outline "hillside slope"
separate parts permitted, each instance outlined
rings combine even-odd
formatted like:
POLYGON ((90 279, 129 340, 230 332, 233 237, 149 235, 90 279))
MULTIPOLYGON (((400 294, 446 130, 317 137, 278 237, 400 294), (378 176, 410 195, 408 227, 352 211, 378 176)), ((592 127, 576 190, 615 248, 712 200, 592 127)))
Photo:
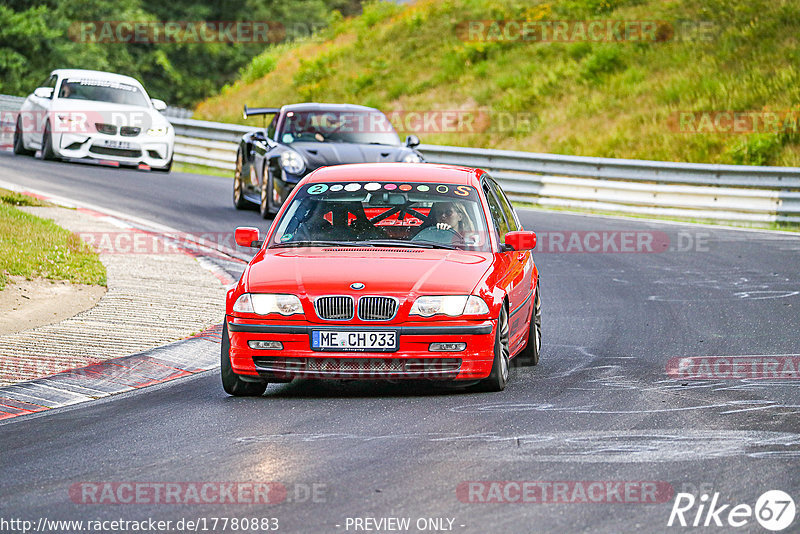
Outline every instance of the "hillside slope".
POLYGON ((241 105, 277 105, 302 101, 362 103, 385 110, 429 113, 433 110, 458 111, 474 119, 471 127, 436 129, 436 124, 419 130, 407 115, 395 114, 393 121, 401 134, 416 133, 427 143, 475 146, 580 155, 702 162, 800 166, 800 137, 795 114, 800 115, 800 3, 793 0, 556 0, 545 4, 521 0, 420 0, 408 6, 379 2, 366 5, 362 16, 338 21, 312 41, 270 48, 254 59, 239 81, 197 107, 195 118, 241 123, 241 105), (544 42, 537 37, 522 39, 513 24, 494 26, 512 37, 499 40, 489 21, 566 21, 568 31, 544 42), (619 21, 638 21, 640 40, 615 37, 619 21), (590 21, 603 21, 609 33, 598 43, 584 33, 590 21), (760 112, 756 115, 726 116, 727 111, 760 112))

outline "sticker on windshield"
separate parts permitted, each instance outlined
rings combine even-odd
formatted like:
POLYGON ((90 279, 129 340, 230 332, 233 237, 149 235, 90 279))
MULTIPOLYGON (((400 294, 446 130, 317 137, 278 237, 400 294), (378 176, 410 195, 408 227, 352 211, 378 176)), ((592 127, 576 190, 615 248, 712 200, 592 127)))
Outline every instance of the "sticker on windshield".
POLYGON ((399 190, 402 191, 410 191, 412 188, 413 187, 407 184, 404 184, 399 186, 399 190))
POLYGON ((389 191, 397 189, 397 186, 394 184, 385 184, 384 187, 385 190, 389 190, 389 191))
POLYGON ((307 189, 308 194, 314 195, 321 194, 328 190, 328 185, 326 184, 315 184, 311 186, 307 189))
POLYGON ((344 187, 342 184, 335 184, 330 187, 330 191, 335 192, 341 191, 344 187))
POLYGON ((361 184, 357 183, 350 183, 346 185, 344 189, 349 192, 352 192, 357 191, 361 188, 361 184))
POLYGON ((441 194, 445 194, 449 192, 449 188, 447 186, 443 185, 439 185, 436 187, 436 191, 441 194))
POLYGON ((294 234, 288 233, 280 237, 280 241, 283 242, 285 242, 291 240, 294 234))
POLYGON ((380 189, 381 185, 373 182, 374 183, 369 183, 364 186, 364 189, 368 191, 376 191, 380 189))
POLYGON ((421 192, 426 192, 430 190, 430 187, 426 185, 422 184, 417 186, 417 190, 421 192))

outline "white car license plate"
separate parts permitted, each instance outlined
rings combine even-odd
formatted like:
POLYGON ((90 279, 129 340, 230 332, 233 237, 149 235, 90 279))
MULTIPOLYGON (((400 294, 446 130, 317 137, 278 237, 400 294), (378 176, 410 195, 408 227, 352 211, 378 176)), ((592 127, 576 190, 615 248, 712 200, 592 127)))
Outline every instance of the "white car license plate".
POLYGON ((136 144, 129 142, 125 141, 109 140, 102 140, 101 146, 108 148, 120 149, 129 150, 137 150, 140 148, 136 144))
POLYGON ((355 351, 388 352, 396 351, 398 347, 398 337, 396 331, 363 331, 313 330, 311 334, 311 349, 322 351, 355 351))

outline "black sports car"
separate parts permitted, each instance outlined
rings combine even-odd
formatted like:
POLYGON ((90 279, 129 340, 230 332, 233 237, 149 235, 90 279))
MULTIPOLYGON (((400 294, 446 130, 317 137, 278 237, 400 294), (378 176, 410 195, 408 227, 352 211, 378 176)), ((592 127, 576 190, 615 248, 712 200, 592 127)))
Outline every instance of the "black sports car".
POLYGON ((304 103, 284 106, 280 108, 244 108, 244 118, 255 115, 274 115, 268 127, 243 135, 237 154, 233 194, 234 205, 238 209, 244 209, 254 204, 259 206, 262 217, 266 218, 277 212, 294 187, 305 175, 319 167, 353 163, 400 162, 424 162, 422 155, 414 149, 421 142, 415 135, 408 136, 403 145, 387 117, 377 109, 357 105, 304 103))

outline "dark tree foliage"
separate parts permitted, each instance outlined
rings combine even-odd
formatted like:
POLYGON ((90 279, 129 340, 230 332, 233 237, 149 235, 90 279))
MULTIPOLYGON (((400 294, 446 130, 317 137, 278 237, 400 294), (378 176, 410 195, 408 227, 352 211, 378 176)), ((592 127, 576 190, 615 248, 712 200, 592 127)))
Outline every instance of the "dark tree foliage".
POLYGON ((362 0, 230 0, 208 1, 186 0, 129 0, 123 3, 113 0, 84 0, 80 2, 4 0, 0 8, 0 94, 27 95, 55 68, 81 68, 112 71, 133 76, 142 81, 153 97, 165 100, 171 105, 188 107, 218 92, 223 85, 236 79, 240 69, 269 45, 249 42, 223 43, 162 42, 148 43, 111 43, 91 42, 81 38, 76 31, 80 23, 103 21, 227 21, 268 22, 286 29, 286 38, 303 37, 327 24, 334 9, 346 16, 359 14, 362 0))

